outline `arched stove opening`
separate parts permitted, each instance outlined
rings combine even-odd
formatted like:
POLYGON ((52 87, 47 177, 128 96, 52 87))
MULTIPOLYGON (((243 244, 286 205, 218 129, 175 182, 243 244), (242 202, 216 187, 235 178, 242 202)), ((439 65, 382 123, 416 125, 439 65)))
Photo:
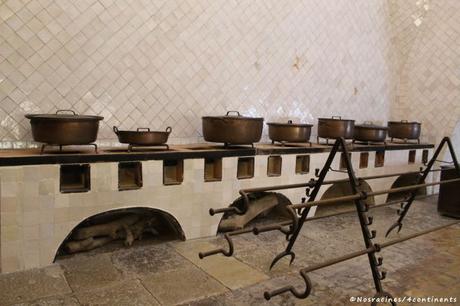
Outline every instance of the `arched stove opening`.
POLYGON ((177 240, 185 240, 185 235, 178 221, 170 214, 164 211, 151 208, 138 207, 134 208, 118 209, 97 214, 87 218, 78 224, 66 237, 59 247, 54 260, 83 252, 89 252, 93 251, 102 252, 128 247, 134 244, 161 243, 177 240))
MULTIPOLYGON (((322 196, 321 199, 326 199, 339 197, 351 195, 353 194, 350 185, 349 181, 342 182, 336 183, 330 186, 322 196)), ((318 206, 315 213, 315 216, 322 216, 330 214, 343 212, 352 210, 356 207, 353 201, 347 201, 349 202, 344 202, 326 206, 318 206)), ((360 191, 371 192, 372 190, 369 184, 365 180, 360 180, 360 191)), ((370 205, 374 205, 375 201, 373 196, 369 196, 366 201, 370 205)))
MULTIPOLYGON (((233 212, 224 213, 218 227, 218 233, 222 233, 249 227, 291 220, 289 212, 287 210, 286 206, 292 204, 290 200, 287 197, 280 193, 268 192, 260 192, 256 193, 249 194, 250 203, 249 208, 245 215, 239 215, 233 212)), ((238 197, 229 207, 236 207, 244 211, 244 201, 242 197, 238 197)))
MULTIPOLYGON (((415 173, 407 173, 409 174, 404 174, 398 177, 394 182, 391 187, 392 189, 395 188, 408 186, 412 185, 417 184, 418 179, 421 177, 421 174, 415 173)), ((407 191, 405 192, 400 192, 396 193, 388 194, 387 198, 387 202, 392 201, 402 200, 409 197, 411 193, 411 191, 407 191)), ((416 193, 416 196, 423 196, 427 195, 427 191, 426 187, 422 187, 424 188, 419 188, 416 193)))

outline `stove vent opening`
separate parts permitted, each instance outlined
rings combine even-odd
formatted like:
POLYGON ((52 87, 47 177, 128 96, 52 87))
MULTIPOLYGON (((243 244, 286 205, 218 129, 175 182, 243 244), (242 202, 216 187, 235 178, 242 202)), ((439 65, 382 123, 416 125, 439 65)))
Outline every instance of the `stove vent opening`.
POLYGON ((222 181, 222 158, 205 158, 204 163, 204 180, 205 182, 209 182, 222 181))
POLYGON ((166 185, 179 185, 183 182, 184 168, 184 164, 183 160, 164 160, 163 165, 163 184, 166 185))
POLYGON ((127 190, 132 190, 139 189, 143 186, 142 177, 142 162, 122 162, 118 164, 118 188, 120 191, 127 190))
MULTIPOLYGON (((245 214, 241 215, 231 212, 225 213, 222 218, 219 225, 218 230, 219 233, 231 231, 253 226, 267 224, 289 220, 290 220, 290 216, 285 206, 292 204, 290 200, 287 197, 280 193, 266 192, 261 192, 257 193, 249 194, 250 201, 249 208, 245 214)), ((240 197, 233 202, 230 206, 239 208, 240 209, 244 209, 244 201, 242 197, 240 197)))
MULTIPOLYGON (((398 177, 394 182, 391 187, 392 188, 402 187, 417 184, 418 179, 422 176, 421 175, 417 173, 412 173, 407 174, 404 174, 398 177)), ((412 192, 408 191, 406 192, 401 192, 389 194, 387 197, 387 202, 401 200, 409 197, 411 193, 412 192)), ((423 196, 427 195, 427 191, 426 187, 422 187, 424 188, 419 188, 416 193, 416 196, 423 196)))
POLYGON ((176 240, 185 240, 185 235, 180 225, 174 217, 168 213, 157 209, 147 208, 128 208, 109 211, 92 216, 84 220, 73 229, 61 244, 56 255, 55 260, 63 257, 82 252, 106 252, 138 244, 159 243, 176 240))
POLYGON ((427 164, 429 160, 429 150, 423 150, 422 155, 422 162, 423 164, 427 164))
POLYGON ((238 159, 237 170, 237 178, 240 179, 246 179, 253 178, 254 176, 254 158, 252 157, 242 157, 238 159))
POLYGON ((416 159, 416 150, 410 150, 408 156, 408 164, 412 164, 415 163, 416 159))
MULTIPOLYGON (((322 216, 330 214, 343 212, 348 211, 355 209, 355 204, 352 200, 347 202, 343 202, 327 206, 321 206, 317 207, 316 211, 315 216, 322 216)), ((349 195, 353 195, 350 185, 349 181, 344 182, 336 183, 329 187, 320 199, 326 199, 340 197, 349 195)), ((360 188, 362 191, 371 192, 372 190, 368 183, 364 180, 360 180, 361 185, 360 188)), ((367 200, 367 204, 374 205, 375 201, 373 196, 369 196, 367 200)))
POLYGON ((359 168, 362 169, 368 168, 369 154, 368 152, 362 152, 361 154, 360 152, 360 157, 359 168))
POLYGON ((310 170, 310 156, 308 155, 300 155, 296 157, 296 162, 295 173, 298 174, 308 174, 310 170))
POLYGON ((375 168, 382 167, 384 166, 385 160, 385 151, 377 151, 375 157, 375 165, 374 163, 375 168))
POLYGON ((90 164, 77 164, 75 165, 62 165, 60 168, 60 193, 69 193, 86 192, 91 189, 90 178, 90 164))
POLYGON ((282 158, 281 156, 277 156, 273 155, 275 156, 270 156, 268 157, 267 170, 267 176, 272 177, 274 177, 281 176, 282 170, 282 158))

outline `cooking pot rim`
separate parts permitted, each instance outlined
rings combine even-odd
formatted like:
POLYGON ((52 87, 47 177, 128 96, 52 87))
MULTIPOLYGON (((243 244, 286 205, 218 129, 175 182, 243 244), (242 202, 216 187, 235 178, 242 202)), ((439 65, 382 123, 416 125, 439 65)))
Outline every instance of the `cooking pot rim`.
POLYGON ((388 121, 388 124, 414 124, 421 125, 421 123, 413 121, 414 122, 404 121, 388 121))
POLYGON ((278 126, 295 127, 312 127, 313 125, 314 124, 302 123, 298 123, 280 122, 268 122, 267 125, 278 126))
POLYGON ((249 120, 262 121, 265 119, 262 117, 254 117, 236 116, 203 116, 202 119, 222 119, 229 120, 227 119, 236 120, 249 120))
POLYGON ((388 130, 388 127, 384 126, 373 125, 365 124, 361 124, 359 125, 355 125, 355 128, 372 129, 381 130, 388 130))
POLYGON ((32 120, 33 119, 46 120, 67 121, 86 121, 90 120, 91 121, 95 120, 99 121, 104 119, 105 118, 101 116, 91 115, 79 115, 59 114, 26 114, 25 117, 32 120))
POLYGON ((321 120, 328 121, 342 121, 351 122, 355 122, 355 120, 349 119, 333 118, 318 118, 319 121, 323 121, 321 120))

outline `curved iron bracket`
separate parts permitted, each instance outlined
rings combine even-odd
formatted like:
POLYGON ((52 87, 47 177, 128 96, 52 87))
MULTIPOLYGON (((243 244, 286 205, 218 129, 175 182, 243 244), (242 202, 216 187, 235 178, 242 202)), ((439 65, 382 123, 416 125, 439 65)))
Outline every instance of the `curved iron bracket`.
POLYGON ((286 286, 272 291, 268 291, 264 292, 264 297, 267 301, 271 299, 273 297, 286 292, 289 292, 299 299, 303 299, 307 298, 310 294, 312 289, 312 284, 310 279, 307 274, 307 273, 302 270, 299 272, 302 277, 304 281, 306 286, 304 291, 298 291, 295 287, 291 286, 286 286))
POLYGON ((229 257, 233 255, 234 251, 234 245, 232 240, 229 235, 230 234, 224 234, 224 238, 226 239, 228 246, 228 251, 222 248, 217 249, 206 252, 200 252, 198 255, 200 259, 202 259, 208 256, 219 254, 223 254, 224 256, 229 257))
POLYGON ((291 265, 295 258, 295 253, 292 251, 285 251, 287 250, 283 251, 277 255, 275 257, 270 265, 269 271, 270 270, 271 270, 277 262, 283 258, 284 257, 289 255, 290 256, 291 256, 290 262, 289 264, 291 265))
POLYGON ((400 222, 398 221, 394 223, 387 231, 385 235, 385 237, 389 237, 387 236, 396 228, 398 228, 397 232, 399 233, 401 230, 403 224, 400 222))

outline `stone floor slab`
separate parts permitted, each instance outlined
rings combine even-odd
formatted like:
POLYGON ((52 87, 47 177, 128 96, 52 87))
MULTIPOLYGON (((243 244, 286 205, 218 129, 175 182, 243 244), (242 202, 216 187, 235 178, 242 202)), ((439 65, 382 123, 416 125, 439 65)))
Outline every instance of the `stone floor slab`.
POLYGON ((251 285, 269 278, 266 274, 262 273, 232 257, 226 257, 219 254, 201 259, 197 256, 200 251, 208 251, 216 248, 216 245, 202 240, 192 240, 184 243, 174 244, 174 246, 179 253, 230 289, 235 289, 251 285))
POLYGON ((8 274, 1 275, 0 280, 0 305, 8 305, 31 301, 50 296, 69 293, 71 292, 64 276, 64 272, 59 265, 54 265, 41 269, 36 269, 8 274))
POLYGON ((207 297, 220 294, 227 291, 227 289, 217 281, 196 267, 191 268, 191 267, 184 268, 178 267, 176 270, 161 274, 151 274, 142 278, 142 283, 149 291, 163 305, 173 305, 207 297))
POLYGON ((72 290, 76 292, 86 290, 90 290, 99 287, 103 287, 121 280, 121 274, 112 263, 110 255, 106 254, 100 254, 92 256, 87 256, 81 255, 59 261, 59 263, 65 268, 65 276, 72 290))
POLYGON ((126 276, 131 276, 136 277, 140 275, 155 273, 167 273, 181 266, 192 265, 192 263, 176 252, 176 250, 167 244, 163 244, 159 245, 155 245, 138 247, 121 250, 113 253, 112 260, 115 266, 126 276))
POLYGON ((155 305, 160 305, 155 299, 144 287, 139 280, 130 280, 128 281, 122 282, 108 287, 100 288, 90 291, 79 292, 76 296, 82 305, 92 305, 123 306, 128 305, 132 306, 155 305))
POLYGON ((81 305, 75 297, 70 295, 65 295, 63 296, 55 296, 47 298, 39 299, 32 302, 28 302, 24 303, 14 304, 14 306, 79 306, 81 305))

